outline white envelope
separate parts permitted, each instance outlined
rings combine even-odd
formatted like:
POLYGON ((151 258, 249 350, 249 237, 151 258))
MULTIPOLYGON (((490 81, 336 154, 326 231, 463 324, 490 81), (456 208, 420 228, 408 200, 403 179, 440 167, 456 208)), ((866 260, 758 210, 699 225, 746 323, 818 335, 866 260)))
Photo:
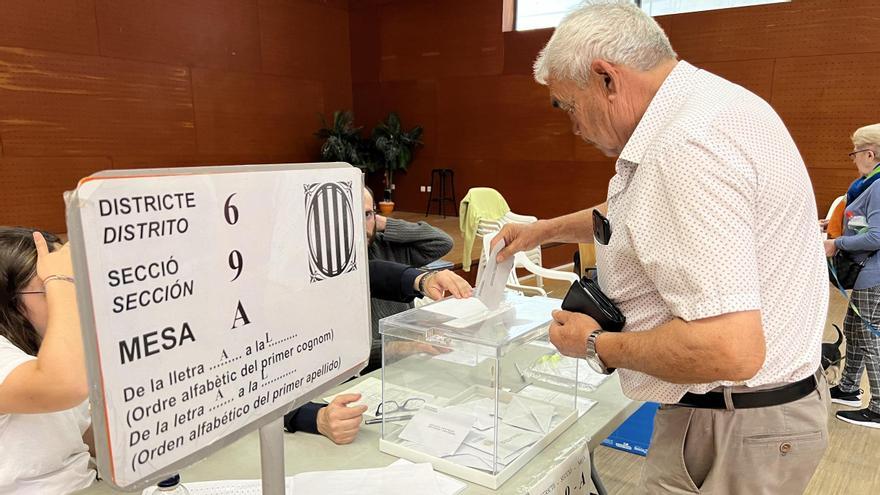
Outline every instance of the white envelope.
POLYGON ((501 420, 506 424, 534 432, 541 433, 545 433, 549 432, 555 409, 552 405, 531 401, 518 397, 514 397, 507 408, 501 420))
POLYGON ((473 415, 457 412, 453 410, 444 409, 428 404, 418 411, 399 435, 401 439, 419 444, 421 450, 432 455, 440 457, 455 453, 469 432, 476 419, 473 415))
POLYGON ((474 296, 482 301, 488 309, 493 310, 497 309, 504 298, 504 292, 506 284, 514 265, 514 258, 511 256, 500 264, 496 261, 498 253, 505 247, 505 241, 502 239, 488 255, 483 258, 479 268, 478 281, 477 286, 474 291, 474 296))
POLYGON ((484 430, 493 428, 495 424, 494 417, 495 412, 494 401, 488 397, 447 407, 446 410, 450 410, 461 413, 473 415, 476 419, 472 427, 477 430, 484 430))

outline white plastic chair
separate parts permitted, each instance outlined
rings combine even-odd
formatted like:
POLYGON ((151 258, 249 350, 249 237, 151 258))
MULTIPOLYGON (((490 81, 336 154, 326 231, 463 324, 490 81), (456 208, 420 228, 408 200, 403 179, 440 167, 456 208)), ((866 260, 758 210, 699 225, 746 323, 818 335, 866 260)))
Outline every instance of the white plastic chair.
MULTIPOLYGON (((545 278, 553 280, 561 280, 571 283, 578 280, 578 276, 571 272, 548 269, 534 263, 529 257, 526 252, 519 252, 514 254, 514 265, 508 277, 507 288, 517 291, 523 294, 547 296, 546 290, 543 287, 543 281, 540 286, 532 286, 522 284, 517 275, 517 268, 522 268, 536 276, 536 281, 545 278)), ((496 231, 483 236, 483 248, 481 256, 481 266, 483 260, 482 258, 490 253, 490 247, 491 241, 498 232, 496 231)))

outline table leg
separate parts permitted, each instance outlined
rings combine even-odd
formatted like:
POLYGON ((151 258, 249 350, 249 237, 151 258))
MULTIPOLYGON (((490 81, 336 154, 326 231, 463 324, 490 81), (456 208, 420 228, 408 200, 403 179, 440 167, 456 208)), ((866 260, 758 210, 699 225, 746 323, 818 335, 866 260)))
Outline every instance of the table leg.
POLYGON ((591 472, 591 478, 596 489, 598 495, 607 495, 607 492, 599 476, 599 474, 596 468, 593 455, 591 452, 590 456, 591 472))

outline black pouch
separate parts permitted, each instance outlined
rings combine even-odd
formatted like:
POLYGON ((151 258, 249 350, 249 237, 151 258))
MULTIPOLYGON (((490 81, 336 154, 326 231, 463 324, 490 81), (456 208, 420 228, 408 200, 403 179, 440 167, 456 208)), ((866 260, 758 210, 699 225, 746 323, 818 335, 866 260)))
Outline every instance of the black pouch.
POLYGON ((562 303, 561 308, 567 311, 585 314, 594 319, 603 330, 617 332, 624 328, 626 321, 625 317, 612 301, 604 294, 596 282, 586 276, 573 283, 562 303))
POLYGON ((870 256, 859 262, 853 259, 849 253, 845 251, 838 250, 836 254, 829 260, 829 278, 832 284, 839 284, 844 289, 848 290, 853 289, 855 283, 861 270, 870 256), (837 279, 835 281, 835 271, 837 279))

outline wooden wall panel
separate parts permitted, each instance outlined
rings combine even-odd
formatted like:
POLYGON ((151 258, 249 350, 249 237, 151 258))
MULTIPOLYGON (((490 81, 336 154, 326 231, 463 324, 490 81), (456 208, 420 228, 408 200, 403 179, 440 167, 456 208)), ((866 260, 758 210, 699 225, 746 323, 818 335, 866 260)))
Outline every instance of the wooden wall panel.
POLYGON ((177 65, 208 67, 250 71, 260 71, 260 21, 257 7, 252 0, 155 0, 146 2, 142 0, 96 0, 98 25, 101 35, 100 46, 101 54, 110 57, 161 62, 177 65))
POLYGON ((67 53, 98 54, 98 33, 94 14, 95 8, 94 0, 0 0, 0 46, 10 46, 55 51, 67 53))
POLYGON ((382 10, 379 24, 380 52, 380 76, 382 81, 428 78, 438 74, 440 66, 440 40, 443 35, 435 16, 441 7, 433 0, 423 0, 425 1, 396 3, 382 10))
POLYGON ((352 105, 351 61, 350 57, 349 22, 347 11, 321 5, 316 2, 292 2, 285 0, 259 0, 263 70, 267 73, 296 76, 303 79, 319 80, 324 84, 324 96, 328 114, 340 109, 350 109, 352 105))
POLYGON ((320 83, 282 77, 214 71, 206 69, 193 69, 194 98, 199 152, 209 154, 277 154, 292 153, 304 161, 316 156, 319 143, 313 134, 320 126, 319 117, 323 110, 322 90, 320 83))
POLYGON ((796 0, 789 3, 692 13, 668 16, 669 35, 673 46, 683 58, 698 62, 728 60, 740 60, 852 53, 860 53, 873 50, 877 37, 872 28, 865 25, 866 20, 880 18, 880 2, 873 0, 796 0))
POLYGON ((12 193, 0 194, 0 223, 31 224, 55 230, 64 230, 60 191, 75 186, 76 179, 102 168, 131 168, 314 161, 320 144, 313 134, 320 125, 320 113, 352 107, 348 0, 0 0, 0 180, 12 193))
POLYGON ((186 155, 175 155, 171 157, 143 156, 113 156, 113 169, 129 169, 171 167, 213 166, 230 165, 250 165, 257 164, 290 163, 301 159, 301 153, 291 153, 286 155, 242 154, 224 154, 216 155, 208 154, 186 155))
POLYGON ((853 165, 846 154, 852 150, 851 135, 858 127, 880 121, 876 108, 880 97, 880 73, 867 63, 864 55, 833 56, 784 59, 777 59, 773 93, 771 103, 786 123, 800 149, 806 163, 810 167, 851 169, 853 165))
POLYGON ((62 193, 75 188, 79 179, 95 172, 111 168, 110 161, 105 157, 61 158, 16 158, 0 158, 0 175, 3 179, 2 207, 0 207, 0 225, 22 226, 35 227, 58 233, 66 232, 65 210, 62 193))
POLYGON ((380 22, 381 77, 382 81, 417 79, 440 76, 445 77, 501 74, 504 61, 504 38, 500 28, 502 2, 493 0, 436 0, 428 1, 396 3, 382 8, 380 22))
POLYGON ((381 57, 380 30, 376 28, 380 22, 380 10, 372 7, 353 9, 349 12, 349 27, 351 62, 351 76, 354 84, 380 81, 381 57))
POLYGON ((119 153, 138 153, 162 155, 195 152, 195 142, 189 72, 186 68, 95 57, 0 47, 0 131, 6 156, 92 156, 119 153))
POLYGON ((568 123, 553 112, 546 89, 536 83, 528 76, 500 76, 480 78, 445 79, 440 82, 438 96, 438 110, 440 142, 439 156, 446 158, 476 158, 552 160, 570 160, 573 156, 573 136, 568 123))
POLYGON ((534 62, 540 52, 549 40, 552 34, 553 30, 549 29, 504 33, 504 66, 503 71, 504 75, 511 74, 532 75, 534 62))

